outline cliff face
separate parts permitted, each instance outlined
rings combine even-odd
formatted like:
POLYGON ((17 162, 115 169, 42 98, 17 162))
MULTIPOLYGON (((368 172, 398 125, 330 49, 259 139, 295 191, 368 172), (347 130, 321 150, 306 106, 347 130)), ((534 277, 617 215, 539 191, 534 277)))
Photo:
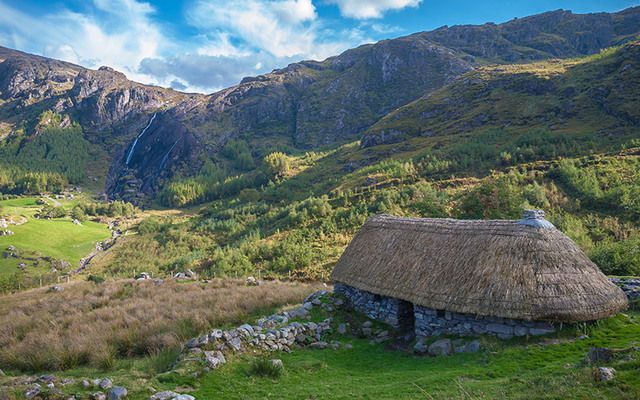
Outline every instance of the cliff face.
MULTIPOLYGON (((1 138, 18 131, 18 127, 33 126, 33 122, 43 111, 50 110, 65 116, 64 123, 77 122, 82 126, 86 139, 103 149, 109 156, 106 189, 112 196, 131 198, 142 195, 154 195, 160 183, 179 172, 186 176, 197 171, 204 156, 213 156, 232 138, 245 138, 255 151, 265 151, 275 143, 306 149, 356 140, 385 116, 404 106, 438 91, 462 75, 488 63, 498 64, 571 57, 596 53, 603 48, 628 41, 640 32, 640 7, 613 14, 576 15, 566 11, 552 12, 495 25, 445 27, 435 30, 359 47, 323 61, 303 61, 258 77, 245 78, 240 84, 210 95, 192 95, 129 81, 124 75, 107 67, 94 71, 67 63, 0 48, 0 128, 9 129, 1 138)), ((401 139, 403 134, 387 129, 365 140, 367 146, 401 139)))

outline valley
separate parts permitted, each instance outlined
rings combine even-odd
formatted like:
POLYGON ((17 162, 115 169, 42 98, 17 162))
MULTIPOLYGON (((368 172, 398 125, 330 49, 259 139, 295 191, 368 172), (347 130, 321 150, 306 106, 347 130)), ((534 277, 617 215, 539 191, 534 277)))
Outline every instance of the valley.
MULTIPOLYGON (((628 399, 640 398, 638 363, 640 264, 640 6, 613 13, 580 14, 559 10, 495 24, 449 26, 356 47, 321 61, 301 61, 206 95, 137 83, 107 65, 96 70, 0 46, 0 399, 107 399, 114 386, 127 388, 129 399, 181 400, 227 398, 628 399), (589 263, 624 289, 630 303, 624 312, 598 321, 559 323, 557 331, 543 335, 477 336, 479 350, 439 356, 420 350, 416 337, 348 307, 349 299, 331 293, 333 268, 367 220, 382 214, 411 218, 446 218, 462 220, 520 220, 524 210, 543 210, 549 223, 569 238, 589 263), (615 354, 605 359, 590 359, 594 347, 615 354), (614 368, 615 379, 601 381, 602 368, 614 368), (261 345, 278 339, 287 349, 261 345)), ((439 339, 427 338, 427 348, 439 339)))

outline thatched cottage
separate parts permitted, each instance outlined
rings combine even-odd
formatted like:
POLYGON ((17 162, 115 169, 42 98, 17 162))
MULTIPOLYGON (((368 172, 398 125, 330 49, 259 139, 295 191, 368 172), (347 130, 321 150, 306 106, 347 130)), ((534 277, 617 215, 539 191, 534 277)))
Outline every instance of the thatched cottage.
POLYGON ((385 215, 370 218, 356 235, 340 259, 332 274, 336 292, 345 295, 354 308, 365 313, 371 318, 385 322, 395 327, 415 330, 417 337, 444 334, 493 334, 502 338, 551 333, 557 324, 596 320, 610 316, 627 307, 627 298, 571 240, 545 219, 542 210, 526 211, 522 220, 467 220, 416 218, 402 218, 385 215))

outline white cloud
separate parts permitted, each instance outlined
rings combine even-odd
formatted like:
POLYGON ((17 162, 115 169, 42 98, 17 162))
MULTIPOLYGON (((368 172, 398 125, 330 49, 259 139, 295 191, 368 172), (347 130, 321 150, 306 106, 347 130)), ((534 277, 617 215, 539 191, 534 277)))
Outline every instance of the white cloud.
POLYGON ((266 51, 278 57, 286 57, 294 55, 308 53, 315 43, 315 33, 309 23, 317 18, 315 8, 310 0, 236 0, 232 1, 220 0, 199 0, 188 12, 188 19, 190 23, 200 29, 227 32, 240 39, 251 47, 266 51))
POLYGON ((64 10, 35 17, 0 3, 0 33, 10 32, 11 39, 6 44, 11 47, 78 64, 91 68, 107 65, 126 73, 129 78, 149 82, 154 80, 150 77, 138 74, 137 67, 143 59, 158 56, 159 45, 163 40, 159 28, 150 21, 149 16, 153 11, 151 5, 131 0, 94 0, 93 4, 100 13, 97 17, 64 10))
POLYGON ((423 0, 327 0, 328 3, 338 5, 340 11, 343 16, 359 19, 380 18, 386 11, 395 10, 399 10, 408 7, 417 7, 423 0))
POLYGON ((125 73, 129 78, 140 82, 173 87, 180 90, 210 92, 235 84, 243 77, 263 73, 303 59, 321 60, 355 46, 372 41, 369 33, 378 34, 389 28, 381 24, 375 26, 365 21, 349 27, 334 20, 326 21, 320 18, 314 4, 322 0, 193 0, 185 11, 186 21, 175 20, 176 27, 185 22, 196 32, 178 39, 156 21, 154 6, 143 0, 92 0, 86 3, 86 12, 81 13, 58 7, 38 14, 24 12, 17 6, 11 6, 0 0, 0 45, 71 62, 90 68, 106 65, 125 73))

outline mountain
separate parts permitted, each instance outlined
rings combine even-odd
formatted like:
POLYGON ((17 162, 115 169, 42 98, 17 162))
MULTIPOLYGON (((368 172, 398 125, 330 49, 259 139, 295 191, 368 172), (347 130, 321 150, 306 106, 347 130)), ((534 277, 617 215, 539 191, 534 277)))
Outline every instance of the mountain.
POLYGON ((490 128, 508 128, 512 130, 523 130, 546 129, 571 135, 580 132, 593 132, 599 135, 603 141, 612 136, 638 135, 637 127, 640 123, 640 109, 637 104, 640 87, 640 41, 634 41, 627 44, 596 55, 578 59, 545 61, 526 64, 496 65, 480 67, 462 77, 451 84, 395 110, 378 121, 365 132, 362 141, 362 147, 401 142, 411 137, 452 135, 490 128))
MULTIPOLYGON (((607 80, 604 89, 566 86, 559 75, 539 77, 534 73, 512 74, 519 63, 592 55, 603 49, 632 41, 640 32, 640 6, 612 14, 604 13, 582 15, 560 10, 498 24, 447 27, 358 47, 323 61, 303 61, 261 76, 246 78, 237 85, 209 95, 188 94, 129 81, 123 74, 106 67, 90 70, 68 63, 0 48, 0 138, 5 152, 17 156, 51 128, 81 127, 83 141, 93 152, 92 176, 110 196, 141 202, 156 195, 161 185, 176 176, 194 176, 208 159, 225 167, 227 176, 240 172, 221 155, 225 147, 240 140, 247 143, 252 158, 257 159, 274 150, 299 151, 335 146, 363 138, 364 148, 399 141, 414 135, 444 135, 458 130, 471 131, 487 125, 527 124, 540 115, 527 116, 521 121, 504 121, 482 109, 492 93, 507 89, 528 95, 545 95, 569 100, 561 108, 552 111, 566 120, 572 113, 597 107, 606 114, 609 128, 634 121, 634 111, 622 103, 606 108, 603 103, 616 89, 629 92, 630 88, 607 80), (471 119, 462 118, 445 129, 446 121, 465 113, 470 106, 475 111, 471 119)), ((580 71, 580 66, 571 67, 561 63, 566 70, 580 71)), ((599 75, 593 74, 587 79, 599 79, 599 75)))

